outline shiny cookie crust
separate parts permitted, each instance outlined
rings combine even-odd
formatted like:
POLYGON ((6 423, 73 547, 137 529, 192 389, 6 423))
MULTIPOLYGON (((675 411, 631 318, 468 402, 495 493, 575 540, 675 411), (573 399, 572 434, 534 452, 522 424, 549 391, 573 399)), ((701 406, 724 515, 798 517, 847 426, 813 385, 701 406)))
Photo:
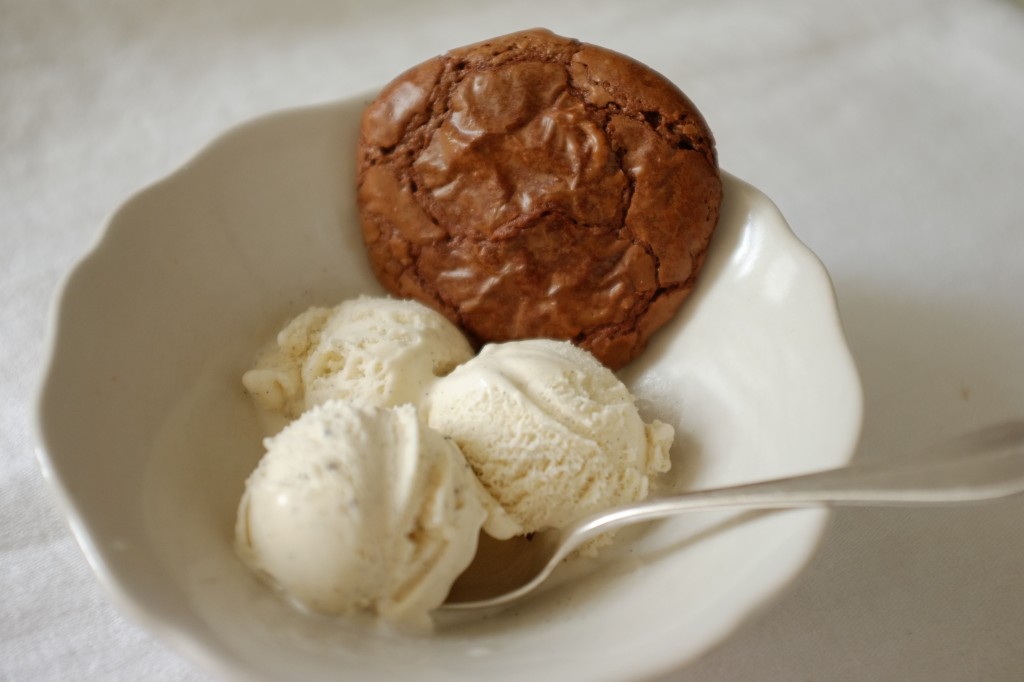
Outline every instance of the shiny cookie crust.
POLYGON ((358 199, 364 239, 375 275, 392 294, 419 300, 448 316, 476 343, 527 338, 567 339, 590 351, 613 370, 623 366, 643 350, 651 333, 668 321, 693 288, 718 217, 722 193, 713 137, 700 113, 685 95, 658 73, 623 55, 537 29, 508 35, 450 51, 410 69, 391 82, 363 114, 358 154, 358 199))

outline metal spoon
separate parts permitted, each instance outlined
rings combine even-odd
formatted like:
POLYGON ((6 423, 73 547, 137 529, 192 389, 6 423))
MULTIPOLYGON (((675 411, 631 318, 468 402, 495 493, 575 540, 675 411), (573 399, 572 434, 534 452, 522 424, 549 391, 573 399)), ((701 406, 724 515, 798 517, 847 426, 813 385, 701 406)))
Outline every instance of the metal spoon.
POLYGON ((596 536, 628 525, 696 511, 727 508, 770 509, 831 505, 896 506, 931 506, 990 500, 1024 492, 1024 421, 1014 421, 973 432, 942 445, 929 456, 891 458, 805 475, 725 488, 711 489, 658 498, 590 515, 562 529, 550 529, 510 544, 492 541, 490 547, 482 547, 473 563, 504 545, 505 556, 491 556, 488 566, 471 565, 456 581, 443 608, 466 609, 503 605, 523 597, 537 588, 572 551, 596 536))

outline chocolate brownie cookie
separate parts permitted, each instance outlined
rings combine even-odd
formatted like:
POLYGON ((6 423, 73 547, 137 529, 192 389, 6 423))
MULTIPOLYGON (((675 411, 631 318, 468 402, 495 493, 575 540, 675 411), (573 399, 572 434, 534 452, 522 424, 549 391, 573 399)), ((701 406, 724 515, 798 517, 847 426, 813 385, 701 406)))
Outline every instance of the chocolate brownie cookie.
POLYGON ((396 78, 364 112, 358 156, 358 198, 365 241, 375 274, 392 294, 416 299, 444 313, 478 342, 540 337, 569 340, 585 348, 615 370, 636 356, 656 329, 667 322, 692 289, 718 217, 721 186, 712 134, 694 104, 665 78, 624 55, 534 29, 460 48, 417 66, 396 78))

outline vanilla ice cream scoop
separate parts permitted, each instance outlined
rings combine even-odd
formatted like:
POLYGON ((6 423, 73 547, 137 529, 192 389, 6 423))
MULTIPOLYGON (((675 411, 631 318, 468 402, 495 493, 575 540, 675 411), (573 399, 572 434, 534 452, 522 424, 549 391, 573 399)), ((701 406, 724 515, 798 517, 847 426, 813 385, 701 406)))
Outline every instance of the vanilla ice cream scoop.
POLYGON ((455 579, 470 562, 476 550, 479 532, 495 503, 481 487, 456 445, 422 424, 411 405, 383 409, 359 407, 333 399, 307 412, 266 442, 267 452, 247 481, 236 522, 236 548, 242 559, 295 601, 312 610, 328 614, 366 612, 394 622, 418 626, 429 623, 428 612, 442 603, 455 579))
POLYGON ((243 374, 243 384, 258 404, 271 411, 293 418, 310 408, 331 399, 345 399, 362 404, 383 407, 410 403, 417 406, 433 382, 473 355, 473 350, 461 332, 442 315, 414 301, 364 296, 346 301, 333 308, 314 307, 297 316, 278 334, 276 346, 258 360, 255 368, 243 374))
POLYGON ((486 345, 479 354, 436 383, 425 404, 430 426, 456 441, 482 483, 526 533, 564 525, 590 512, 643 499, 649 493, 650 477, 670 469, 669 451, 674 434, 672 426, 656 421, 647 424, 640 418, 633 396, 614 374, 587 352, 563 341, 528 340, 486 345))

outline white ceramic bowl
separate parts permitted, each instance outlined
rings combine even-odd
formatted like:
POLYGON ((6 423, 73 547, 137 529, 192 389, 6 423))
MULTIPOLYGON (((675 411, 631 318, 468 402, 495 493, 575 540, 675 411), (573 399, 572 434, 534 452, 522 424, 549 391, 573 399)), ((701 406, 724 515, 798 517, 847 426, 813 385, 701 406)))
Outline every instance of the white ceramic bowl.
MULTIPOLYGON (((254 580, 231 552, 232 525, 243 482, 261 455, 259 420, 241 389, 240 375, 284 320, 312 304, 332 304, 361 292, 381 293, 364 257, 354 205, 354 150, 361 100, 274 114, 228 132, 169 178, 137 194, 116 212, 96 246, 68 276, 54 305, 48 363, 38 402, 39 461, 62 501, 85 554, 114 602, 168 644, 222 679, 285 680, 618 680, 642 678, 682 665, 714 645, 791 581, 810 558, 826 527, 825 510, 695 515, 623 535, 586 578, 552 588, 504 612, 442 613, 434 636, 418 637, 383 632, 364 622, 302 615, 254 580)), ((674 320, 657 334, 646 353, 623 372, 646 414, 675 425, 674 472, 662 489, 716 486, 840 466, 848 461, 859 433, 862 405, 859 381, 841 331, 829 278, 819 261, 796 239, 773 204, 756 189, 726 174, 722 218, 697 290, 674 320)))

